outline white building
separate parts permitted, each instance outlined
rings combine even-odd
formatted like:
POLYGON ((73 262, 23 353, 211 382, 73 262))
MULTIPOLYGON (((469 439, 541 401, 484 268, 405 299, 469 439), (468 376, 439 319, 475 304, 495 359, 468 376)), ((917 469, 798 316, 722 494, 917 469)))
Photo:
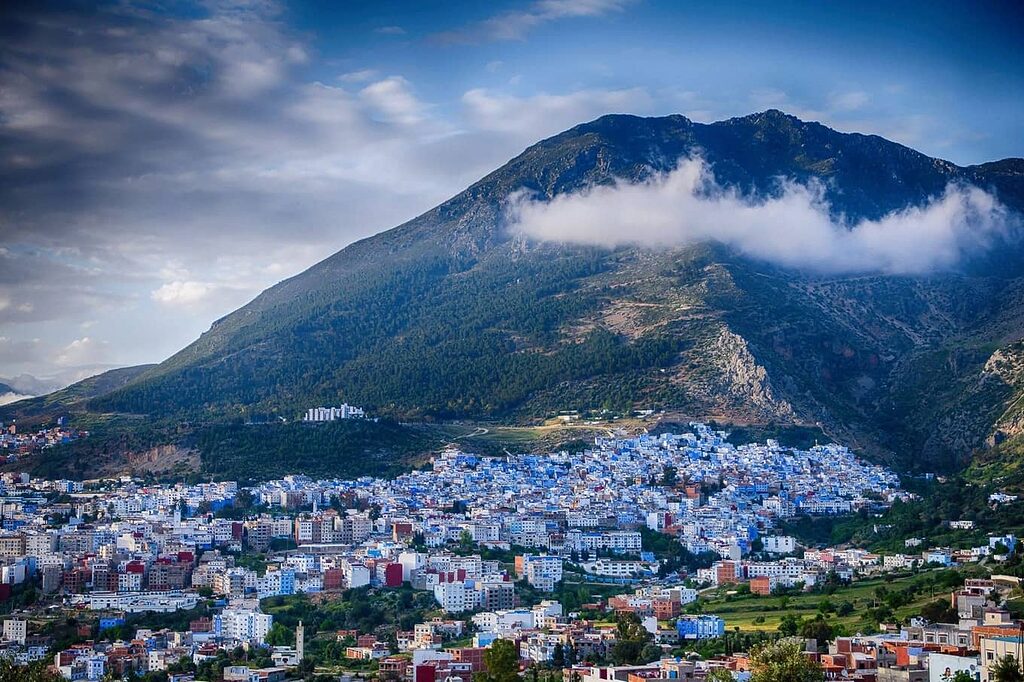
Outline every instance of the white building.
POLYGON ((959 656, 935 652, 931 652, 928 657, 929 682, 947 682, 953 679, 957 672, 966 672, 974 679, 978 679, 981 669, 981 664, 978 656, 959 656))
POLYGON ((584 570, 588 573, 599 576, 621 578, 628 578, 636 576, 649 569, 649 565, 643 562, 628 560, 614 560, 605 558, 601 558, 596 561, 583 564, 584 570))
POLYGON ((317 407, 308 409, 303 418, 304 422, 329 422, 341 419, 364 418, 365 414, 363 409, 343 403, 340 407, 317 407))
POLYGON ((9 642, 15 642, 19 644, 24 645, 26 641, 27 633, 27 621, 23 619, 9 619, 4 621, 3 630, 3 640, 9 642))
POLYGON ((224 638, 240 642, 252 642, 263 644, 273 622, 273 616, 248 609, 225 609, 222 613, 214 617, 214 632, 224 638))
POLYGON ((349 588, 356 588, 369 585, 370 581, 370 571, 364 564, 345 561, 341 561, 340 567, 349 588))
POLYGON ((557 583, 562 580, 563 566, 563 558, 556 556, 547 556, 523 555, 523 568, 524 576, 530 585, 542 591, 553 591, 557 583))
POLYGON ((795 552, 796 548, 796 541, 794 537, 788 536, 767 536, 762 539, 765 552, 776 554, 790 554, 795 552))
POLYGON ((457 613, 474 609, 477 605, 478 594, 475 590, 467 589, 464 582, 444 582, 436 585, 433 590, 435 598, 443 610, 449 613, 457 613))

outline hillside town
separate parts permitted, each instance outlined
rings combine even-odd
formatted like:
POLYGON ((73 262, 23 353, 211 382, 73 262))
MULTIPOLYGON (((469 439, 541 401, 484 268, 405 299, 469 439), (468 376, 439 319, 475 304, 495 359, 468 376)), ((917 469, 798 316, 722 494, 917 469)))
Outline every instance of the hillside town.
MULTIPOLYGON (((480 457, 451 447, 435 456, 427 467, 390 479, 316 480, 296 475, 243 488, 233 482, 153 484, 129 478, 102 481, 38 480, 24 474, 4 474, 1 487, 0 600, 7 605, 0 656, 18 665, 49 666, 66 679, 281 680, 320 675, 359 675, 415 682, 468 681, 486 671, 493 647, 513 643, 520 667, 581 681, 700 680, 750 677, 751 654, 742 647, 786 635, 831 679, 876 682, 945 680, 960 671, 987 682, 989 668, 1021 645, 1021 624, 1004 605, 1019 588, 1017 578, 983 569, 1013 560, 1018 538, 998 533, 973 546, 941 547, 910 538, 901 553, 876 553, 853 547, 810 547, 783 530, 790 518, 877 513, 910 496, 890 470, 863 462, 835 443, 799 450, 776 443, 733 445, 723 432, 695 423, 688 433, 599 437, 583 452, 480 457), (821 594, 818 619, 737 626, 731 605, 769 599, 801 599, 821 594), (828 599, 876 582, 877 621, 869 630, 841 633, 823 617, 843 611, 828 599), (895 586, 916 576, 931 577, 930 589, 949 607, 898 617, 895 586), (975 566, 985 577, 965 577, 953 569, 975 566)), ((952 521, 954 528, 977 531, 969 521, 952 521)))
POLYGON ((0 464, 17 461, 19 457, 33 454, 56 445, 67 444, 79 439, 88 437, 89 431, 71 427, 66 422, 66 417, 58 417, 55 425, 28 431, 19 431, 16 421, 6 424, 0 421, 0 464))

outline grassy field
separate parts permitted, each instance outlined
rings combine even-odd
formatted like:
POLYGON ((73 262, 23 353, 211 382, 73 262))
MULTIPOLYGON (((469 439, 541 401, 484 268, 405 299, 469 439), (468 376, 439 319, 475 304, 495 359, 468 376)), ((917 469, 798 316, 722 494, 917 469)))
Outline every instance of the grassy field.
MULTIPOLYGON (((857 581, 848 586, 837 588, 831 596, 819 593, 763 597, 755 595, 729 594, 731 590, 722 588, 705 594, 693 605, 700 612, 718 615, 723 618, 729 631, 738 628, 742 631, 775 631, 784 617, 791 614, 799 618, 815 618, 825 600, 836 606, 847 601, 854 607, 849 614, 840 616, 833 611, 825 615, 830 624, 842 626, 848 632, 857 632, 868 610, 877 606, 876 591, 881 586, 890 592, 899 591, 919 581, 928 581, 928 573, 895 578, 889 581, 879 578, 857 581)), ((924 605, 948 594, 947 588, 927 587, 910 602, 895 609, 895 617, 902 620, 919 614, 924 605)))
POLYGON ((516 454, 531 452, 548 452, 564 449, 575 451, 592 445, 594 437, 607 435, 612 429, 622 429, 629 433, 639 433, 643 425, 639 420, 623 419, 601 424, 586 424, 582 423, 566 424, 552 420, 543 424, 530 426, 497 425, 478 422, 464 422, 449 424, 440 424, 433 427, 450 438, 451 442, 467 452, 486 455, 503 455, 506 451, 516 454))

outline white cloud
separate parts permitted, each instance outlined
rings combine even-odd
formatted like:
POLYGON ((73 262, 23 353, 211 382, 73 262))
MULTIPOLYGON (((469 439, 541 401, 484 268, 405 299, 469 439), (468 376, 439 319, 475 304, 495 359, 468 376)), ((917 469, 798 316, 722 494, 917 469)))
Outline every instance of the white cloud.
POLYGON ((377 77, 378 73, 375 69, 362 69, 354 71, 347 72, 339 76, 339 80, 346 83, 359 83, 366 82, 377 77))
POLYGON ((838 224, 831 216, 821 188, 785 182, 780 195, 766 198, 741 197, 735 190, 719 187, 707 165, 700 159, 683 159, 675 170, 636 184, 620 182, 541 202, 519 195, 509 206, 511 228, 536 239, 612 246, 631 244, 655 247, 668 247, 713 240, 730 246, 749 256, 791 268, 823 272, 875 272, 899 274, 922 273, 956 267, 964 256, 981 251, 1009 229, 1008 210, 979 188, 950 185, 943 194, 920 207, 913 207, 891 213, 878 220, 864 220, 851 225, 838 224))
POLYGON ((371 84, 362 89, 359 93, 362 99, 368 103, 376 116, 384 121, 406 125, 418 123, 425 117, 426 106, 416 98, 412 92, 410 83, 404 78, 397 76, 392 76, 371 84))
POLYGON ((6 405, 33 396, 12 392, 8 392, 4 393, 0 393, 0 406, 6 405))
POLYGON ((192 306, 206 299, 212 292, 214 287, 207 283, 193 280, 183 281, 177 280, 164 284, 152 292, 151 297, 159 303, 172 306, 192 306))
POLYGON ((538 0, 524 10, 507 11, 462 28, 437 34, 434 39, 442 43, 467 43, 511 41, 524 39, 529 32, 545 24, 560 20, 577 18, 598 17, 623 11, 634 0, 538 0))
POLYGON ((870 96, 865 91, 851 91, 835 93, 829 96, 829 105, 831 109, 841 111, 850 111, 860 109, 867 105, 870 101, 870 96))
POLYGON ((556 133, 579 123, 610 113, 645 113, 653 107, 655 101, 644 88, 613 90, 580 90, 564 94, 538 94, 526 97, 518 97, 486 89, 471 89, 461 97, 467 119, 476 129, 513 133, 529 137, 534 140, 556 133))
POLYGON ((108 344, 104 341, 100 341, 86 336, 74 340, 62 349, 54 360, 55 364, 61 367, 74 367, 97 364, 105 360, 108 344))

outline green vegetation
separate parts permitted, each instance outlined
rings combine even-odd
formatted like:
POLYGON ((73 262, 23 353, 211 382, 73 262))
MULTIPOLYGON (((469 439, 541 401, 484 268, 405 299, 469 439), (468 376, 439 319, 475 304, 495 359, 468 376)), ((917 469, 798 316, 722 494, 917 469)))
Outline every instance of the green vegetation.
POLYGON ((609 584, 583 583, 584 576, 571 574, 567 567, 565 580, 557 584, 553 592, 542 592, 532 587, 524 580, 516 583, 516 592, 520 602, 524 606, 533 606, 544 600, 554 600, 561 603, 565 612, 580 611, 584 605, 622 593, 622 586, 609 584))
POLYGON ((1012 655, 1009 654, 999 659, 993 666, 990 672, 991 678, 996 682, 1024 682, 1024 674, 1019 663, 1012 655))
MULTIPOLYGON (((34 475, 50 478, 88 478, 104 472, 111 466, 123 467, 126 453, 140 453, 163 444, 177 442, 192 432, 190 425, 180 424, 171 419, 151 420, 146 418, 117 415, 95 415, 87 413, 76 415, 74 421, 75 427, 91 431, 89 437, 53 447, 22 459, 4 468, 30 472, 34 475)), ((186 468, 181 475, 190 473, 186 468)))
POLYGON ((15 665, 7 658, 1 658, 0 663, 0 682, 60 682, 64 679, 60 674, 49 670, 49 661, 42 661, 25 666, 15 665))
POLYGON ((849 543, 875 551, 892 553, 905 552, 904 539, 915 537, 923 539, 925 548, 933 546, 969 547, 987 543, 987 535, 997 533, 1024 534, 1024 501, 994 506, 987 501, 991 493, 1005 490, 1013 493, 1024 492, 1024 477, 1014 478, 1008 475, 993 478, 984 476, 997 470, 1004 471, 1017 458, 1019 445, 1014 440, 1013 448, 980 454, 978 463, 943 482, 906 478, 903 484, 920 498, 909 502, 898 501, 882 515, 873 515, 863 512, 857 515, 838 517, 798 517, 783 523, 783 530, 810 545, 832 545, 849 543), (952 520, 975 521, 976 531, 952 530, 947 523, 952 520))
POLYGON ((780 424, 775 423, 734 425, 717 423, 712 420, 709 425, 717 429, 729 432, 729 440, 734 443, 763 442, 768 439, 774 439, 784 446, 807 450, 818 443, 828 443, 834 441, 820 427, 780 424))
POLYGON ((1000 491, 1012 494, 1024 494, 1024 436, 1018 436, 1004 441, 993 447, 976 452, 969 467, 963 472, 963 479, 987 491, 1000 491))
POLYGON ((203 473, 222 479, 249 481, 255 479, 264 480, 299 472, 315 477, 375 475, 394 475, 409 469, 412 464, 422 461, 425 454, 444 445, 437 433, 428 429, 401 425, 390 421, 344 420, 316 425, 299 423, 279 424, 211 426, 199 432, 192 441, 200 453, 203 473))
POLYGON ((286 628, 293 629, 301 619, 306 627, 307 636, 314 637, 319 633, 331 633, 343 629, 355 629, 362 632, 409 630, 417 623, 439 614, 438 608, 431 592, 413 591, 409 585, 393 589, 359 588, 346 591, 339 599, 316 603, 305 595, 292 595, 267 598, 261 602, 261 610, 274 616, 275 623, 279 623, 286 628))
POLYGON ((727 628, 745 631, 771 631, 790 635, 815 636, 836 635, 875 631, 881 622, 904 621, 926 609, 934 609, 933 602, 963 583, 965 577, 987 574, 982 568, 974 567, 962 570, 927 570, 916 574, 894 575, 857 581, 848 586, 834 582, 815 592, 775 595, 766 597, 724 587, 705 595, 688 607, 689 612, 717 614, 725 620, 727 628))
MULTIPOLYGON (((113 641, 119 639, 129 641, 134 637, 137 629, 141 627, 157 629, 165 628, 180 632, 187 631, 191 622, 201 618, 211 618, 213 614, 208 602, 200 601, 196 608, 188 610, 184 609, 166 613, 150 612, 130 614, 125 617, 125 623, 103 631, 103 637, 113 641)), ((100 634, 97 623, 94 628, 94 633, 97 638, 100 634)))
POLYGON ((652 635, 643 626, 639 616, 631 612, 620 612, 616 618, 616 642, 611 652, 611 659, 614 665, 634 665, 648 662, 657 658, 661 653, 660 648, 652 644, 652 635))
POLYGON ((723 636, 700 640, 684 640, 671 652, 674 657, 686 658, 695 654, 705 659, 731 655, 737 652, 750 652, 755 646, 781 638, 783 635, 777 631, 756 630, 738 631, 734 630, 727 630, 723 636))
POLYGON ((678 540, 671 536, 645 527, 640 528, 642 545, 645 550, 653 553, 660 562, 659 573, 663 576, 681 569, 685 569, 691 573, 701 568, 707 568, 721 558, 717 553, 709 551, 695 554, 686 549, 678 540))
MULTIPOLYGON (((629 343, 601 327, 588 332, 577 344, 559 345, 559 324, 596 309, 602 298, 598 292, 577 290, 573 296, 554 295, 609 267, 614 262, 599 251, 582 251, 558 257, 512 261, 494 257, 482 268, 457 255, 425 252, 417 260, 396 266, 383 261, 348 282, 341 300, 335 287, 308 290, 301 305, 282 312, 282 319, 244 325, 227 345, 240 351, 208 366, 183 363, 180 356, 128 386, 93 401, 93 408, 145 413, 158 403, 164 409, 192 415, 231 415, 229 406, 238 405, 258 413, 294 415, 310 404, 338 402, 338 387, 344 387, 344 398, 377 414, 425 418, 482 417, 507 414, 534 393, 557 383, 662 366, 680 349, 673 337, 654 336, 629 343), (512 336, 522 339, 517 343, 548 351, 517 353, 512 336), (208 403, 208 396, 216 396, 217 407, 208 403), (247 346, 260 337, 261 347, 247 346), (274 328, 286 319, 288 328, 274 328)), ((627 405, 627 391, 610 384, 604 387, 605 399, 627 405)))
POLYGON ((751 673, 750 682, 817 682, 825 680, 824 673, 819 664, 803 653, 803 641, 799 639, 785 639, 779 641, 762 644, 752 649, 750 659, 751 673))
POLYGON ((516 682, 520 681, 519 672, 519 654, 517 645, 513 640, 499 639, 494 642, 484 655, 484 663, 487 671, 477 675, 482 682, 516 682))

